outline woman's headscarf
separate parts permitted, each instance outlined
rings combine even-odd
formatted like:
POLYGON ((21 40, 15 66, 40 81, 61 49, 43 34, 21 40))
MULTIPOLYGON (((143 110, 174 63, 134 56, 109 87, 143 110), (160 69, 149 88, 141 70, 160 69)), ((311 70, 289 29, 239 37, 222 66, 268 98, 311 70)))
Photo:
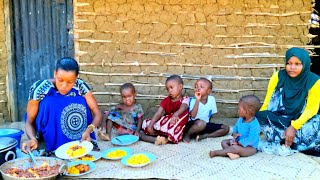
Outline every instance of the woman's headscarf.
POLYGON ((301 62, 303 66, 301 73, 296 77, 292 78, 288 75, 286 70, 280 70, 278 75, 279 79, 276 89, 284 88, 282 89, 283 96, 283 105, 284 109, 283 113, 290 116, 293 116, 293 119, 297 119, 301 114, 301 112, 305 104, 306 100, 309 90, 316 82, 319 78, 319 76, 311 72, 310 69, 311 60, 309 55, 307 51, 303 49, 299 48, 290 48, 286 53, 285 60, 285 64, 287 64, 290 58, 293 56, 297 57, 301 62))

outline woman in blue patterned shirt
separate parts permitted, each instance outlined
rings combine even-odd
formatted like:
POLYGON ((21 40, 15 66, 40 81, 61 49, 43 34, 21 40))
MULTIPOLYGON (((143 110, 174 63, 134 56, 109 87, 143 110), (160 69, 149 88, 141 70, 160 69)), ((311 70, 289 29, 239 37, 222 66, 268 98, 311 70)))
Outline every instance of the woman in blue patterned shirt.
POLYGON ((102 119, 102 114, 98 107, 96 100, 93 95, 91 87, 82 80, 78 78, 79 68, 77 61, 71 58, 62 58, 57 62, 53 79, 44 80, 40 80, 34 83, 30 88, 29 97, 25 119, 26 123, 26 133, 30 139, 22 144, 22 151, 26 152, 30 150, 32 151, 38 147, 38 140, 40 137, 44 140, 46 147, 46 151, 49 155, 61 145, 68 142, 76 140, 85 140, 90 141, 95 138, 93 131, 100 123, 102 119))

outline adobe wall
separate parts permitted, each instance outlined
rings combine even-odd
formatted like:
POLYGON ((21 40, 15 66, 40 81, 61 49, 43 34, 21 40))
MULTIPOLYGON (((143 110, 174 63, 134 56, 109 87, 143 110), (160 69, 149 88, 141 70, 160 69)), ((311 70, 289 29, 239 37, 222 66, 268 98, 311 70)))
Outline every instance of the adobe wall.
POLYGON ((169 0, 74 0, 74 30, 76 57, 82 67, 80 77, 87 81, 93 86, 95 96, 102 110, 119 102, 120 98, 118 90, 120 85, 126 82, 132 82, 136 87, 138 94, 137 100, 143 107, 147 117, 151 117, 160 101, 166 94, 164 83, 166 78, 172 74, 182 75, 185 85, 186 95, 192 96, 195 79, 204 76, 208 76, 212 79, 219 112, 217 117, 237 117, 237 102, 240 97, 247 94, 255 94, 263 101, 268 81, 274 71, 279 70, 283 65, 285 51, 291 46, 311 47, 305 46, 310 38, 308 32, 308 22, 311 12, 311 0, 292 0, 288 1, 278 0, 169 0))

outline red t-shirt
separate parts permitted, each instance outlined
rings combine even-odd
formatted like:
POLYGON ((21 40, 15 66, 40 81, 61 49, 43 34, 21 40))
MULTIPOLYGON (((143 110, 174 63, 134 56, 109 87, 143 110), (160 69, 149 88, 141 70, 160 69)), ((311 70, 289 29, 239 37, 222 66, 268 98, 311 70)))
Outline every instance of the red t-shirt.
POLYGON ((172 102, 169 96, 167 97, 161 101, 160 105, 165 111, 165 115, 171 114, 172 113, 176 113, 174 112, 178 111, 182 104, 183 103, 187 104, 188 106, 189 104, 189 100, 190 100, 188 96, 186 96, 179 100, 174 102, 172 102))

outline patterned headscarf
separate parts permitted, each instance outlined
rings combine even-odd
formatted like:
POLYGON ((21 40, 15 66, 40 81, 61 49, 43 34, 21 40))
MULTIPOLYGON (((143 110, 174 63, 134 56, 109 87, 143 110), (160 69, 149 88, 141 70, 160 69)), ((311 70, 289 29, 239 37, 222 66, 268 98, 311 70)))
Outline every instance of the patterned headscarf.
POLYGON ((309 55, 307 51, 303 49, 299 48, 290 48, 286 53, 285 60, 285 64, 287 64, 290 58, 293 56, 297 57, 301 62, 303 66, 301 73, 297 77, 291 78, 287 73, 285 69, 280 71, 278 75, 279 81, 276 87, 276 91, 283 87, 282 94, 283 92, 283 99, 282 97, 284 109, 283 113, 292 116, 294 120, 298 118, 301 114, 307 98, 309 91, 319 78, 319 76, 311 72, 310 69, 311 60, 309 55))

